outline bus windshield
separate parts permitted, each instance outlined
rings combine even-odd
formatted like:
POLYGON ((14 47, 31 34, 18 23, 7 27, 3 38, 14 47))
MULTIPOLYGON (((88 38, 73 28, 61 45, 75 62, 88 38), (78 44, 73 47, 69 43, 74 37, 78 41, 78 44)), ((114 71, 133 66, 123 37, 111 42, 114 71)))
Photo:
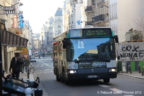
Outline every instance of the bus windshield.
POLYGON ((113 55, 115 54, 114 49, 114 43, 112 39, 113 38, 89 38, 85 39, 70 39, 70 45, 68 49, 67 48, 68 52, 67 57, 69 61, 77 60, 84 61, 108 61, 112 59, 114 59, 115 56, 113 55))

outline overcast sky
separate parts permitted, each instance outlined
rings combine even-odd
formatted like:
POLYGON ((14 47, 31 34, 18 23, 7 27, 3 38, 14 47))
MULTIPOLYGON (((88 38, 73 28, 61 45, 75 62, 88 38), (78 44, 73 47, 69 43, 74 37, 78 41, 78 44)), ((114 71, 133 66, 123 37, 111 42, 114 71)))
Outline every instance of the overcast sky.
POLYGON ((40 33, 41 31, 42 26, 45 22, 46 21, 47 21, 49 17, 54 16, 55 12, 56 12, 57 8, 61 7, 62 8, 64 4, 64 0, 21 0, 22 4, 23 2, 23 7, 22 5, 21 9, 23 12, 24 16, 24 20, 29 20, 31 26, 33 31, 33 33, 40 33))

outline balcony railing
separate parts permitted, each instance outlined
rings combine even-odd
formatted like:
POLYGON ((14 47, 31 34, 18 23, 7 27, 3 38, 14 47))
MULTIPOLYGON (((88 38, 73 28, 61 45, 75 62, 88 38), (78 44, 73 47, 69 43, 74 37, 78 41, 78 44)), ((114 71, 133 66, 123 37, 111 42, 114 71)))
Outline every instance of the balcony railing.
POLYGON ((85 10, 87 12, 92 12, 93 10, 92 6, 87 6, 85 10))
POLYGON ((105 21, 105 15, 103 14, 96 16, 92 18, 92 22, 93 22, 105 21))
POLYGON ((92 25, 92 21, 88 21, 87 20, 86 25, 92 25))

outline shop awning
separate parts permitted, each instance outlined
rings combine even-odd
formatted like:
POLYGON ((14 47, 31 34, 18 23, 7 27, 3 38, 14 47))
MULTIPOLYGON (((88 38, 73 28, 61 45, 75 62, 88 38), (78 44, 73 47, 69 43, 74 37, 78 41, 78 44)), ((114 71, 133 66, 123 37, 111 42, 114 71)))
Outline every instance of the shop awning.
POLYGON ((19 47, 27 47, 27 42, 29 41, 25 38, 19 36, 11 32, 5 30, 1 30, 1 38, 2 42, 1 40, 2 45, 12 46, 19 47))

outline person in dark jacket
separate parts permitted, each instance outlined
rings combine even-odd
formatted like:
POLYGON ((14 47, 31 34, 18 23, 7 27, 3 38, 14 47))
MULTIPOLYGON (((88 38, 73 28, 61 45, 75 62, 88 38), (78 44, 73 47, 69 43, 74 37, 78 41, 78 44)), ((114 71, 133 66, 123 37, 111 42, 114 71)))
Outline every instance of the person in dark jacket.
POLYGON ((142 76, 144 76, 144 64, 142 67, 142 76))
POLYGON ((10 65, 10 69, 9 69, 11 73, 12 71, 12 76, 17 79, 19 79, 19 75, 21 71, 23 63, 22 59, 20 58, 20 54, 19 53, 15 53, 15 57, 12 58, 10 65))

